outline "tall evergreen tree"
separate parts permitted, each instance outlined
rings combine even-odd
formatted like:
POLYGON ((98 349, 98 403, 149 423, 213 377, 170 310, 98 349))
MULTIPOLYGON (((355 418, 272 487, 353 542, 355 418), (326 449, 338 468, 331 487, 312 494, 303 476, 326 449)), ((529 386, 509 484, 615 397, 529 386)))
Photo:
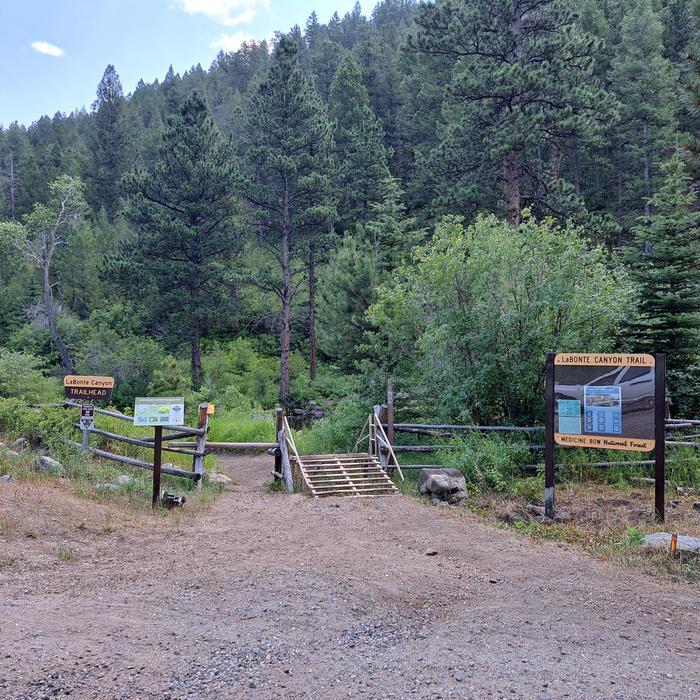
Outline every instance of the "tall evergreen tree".
POLYGON ((383 134, 381 124, 372 111, 367 91, 362 82, 361 69, 352 54, 347 53, 341 62, 332 82, 328 107, 329 115, 334 122, 334 136, 339 170, 337 174, 338 190, 338 224, 341 230, 349 229, 356 223, 367 219, 370 203, 380 200, 382 184, 389 175, 388 154, 383 142, 383 134))
POLYGON ((120 254, 111 260, 111 273, 126 292, 141 300, 146 294, 157 321, 167 329, 169 339, 188 342, 190 349, 192 387, 198 391, 202 383, 201 336, 218 324, 228 296, 225 284, 232 261, 239 248, 240 237, 235 218, 240 181, 227 143, 217 128, 203 98, 195 91, 186 98, 177 114, 170 118, 161 139, 155 163, 147 170, 139 169, 127 176, 124 183, 129 199, 125 213, 138 231, 136 239, 123 246, 120 254))
POLYGON ((94 115, 93 166, 90 180, 91 186, 88 190, 89 202, 96 208, 104 206, 111 223, 116 217, 119 206, 119 181, 128 166, 129 158, 129 141, 125 116, 125 102, 121 83, 114 66, 108 65, 98 86, 96 99, 92 106, 94 115))
POLYGON ((651 214, 641 219, 636 231, 636 246, 630 250, 630 257, 640 288, 640 322, 637 328, 640 349, 667 352, 669 388, 672 399, 680 409, 697 411, 700 405, 700 271, 697 262, 700 257, 700 213, 697 209, 697 195, 680 155, 677 151, 671 159, 662 165, 663 181, 659 190, 651 199, 651 214))
POLYGON ((621 26, 621 40, 612 62, 611 73, 611 89, 619 99, 621 119, 614 131, 614 159, 617 173, 618 219, 623 225, 626 212, 631 218, 643 212, 647 217, 650 213, 651 195, 655 189, 654 176, 654 164, 663 159, 672 145, 676 126, 677 92, 674 86, 674 73, 672 65, 663 55, 664 50, 662 41, 663 27, 649 0, 639 0, 623 18, 621 26))
POLYGON ((573 4, 567 0, 439 0, 434 4, 422 4, 417 21, 419 30, 410 42, 413 49, 430 54, 449 56, 453 62, 452 79, 443 108, 442 143, 432 156, 444 177, 449 177, 452 186, 465 189, 467 197, 475 181, 500 181, 505 211, 510 221, 517 225, 524 202, 546 202, 545 186, 568 139, 575 137, 588 137, 609 118, 607 95, 597 84, 593 76, 596 42, 576 25, 573 4))
POLYGON ((249 142, 246 155, 250 176, 246 198, 253 208, 260 241, 263 247, 270 252, 279 265, 279 274, 270 279, 255 280, 259 286, 274 293, 281 302, 279 326, 280 352, 280 400, 286 404, 290 395, 289 365, 292 303, 303 280, 296 279, 304 269, 310 270, 309 283, 311 315, 309 332, 313 359, 315 343, 315 237, 325 235, 335 215, 330 196, 332 130, 323 104, 314 89, 311 80, 303 75, 298 62, 296 42, 287 37, 282 37, 276 47, 268 74, 253 96, 248 117, 249 142))

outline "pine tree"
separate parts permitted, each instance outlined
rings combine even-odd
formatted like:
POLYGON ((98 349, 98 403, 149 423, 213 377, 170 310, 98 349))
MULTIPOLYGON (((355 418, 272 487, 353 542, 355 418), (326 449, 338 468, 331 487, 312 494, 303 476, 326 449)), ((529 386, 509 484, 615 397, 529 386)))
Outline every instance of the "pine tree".
POLYGON ((614 158, 618 183, 618 219, 622 224, 628 211, 630 218, 643 212, 647 217, 650 212, 650 198, 655 188, 654 164, 663 159, 672 146, 676 125, 677 93, 674 87, 674 72, 669 60, 663 57, 662 25, 649 0, 639 0, 624 17, 621 26, 621 40, 612 62, 611 73, 611 89, 621 103, 619 123, 613 132, 614 158))
POLYGON ((576 26, 573 4, 568 0, 439 0, 434 4, 421 5, 417 23, 420 29, 410 42, 416 51, 451 57, 453 64, 452 78, 443 109, 442 142, 432 155, 443 177, 449 177, 451 186, 463 189, 467 200, 475 182, 501 181, 504 207, 510 221, 517 225, 524 202, 539 202, 546 199, 546 188, 552 165, 568 140, 575 137, 589 137, 609 119, 607 96, 593 78, 596 41, 576 26))
POLYGON ((89 202, 94 208, 105 207, 110 223, 115 220, 119 206, 119 181, 129 164, 129 142, 125 114, 125 102, 121 82, 113 65, 108 65, 97 88, 97 97, 93 105, 94 120, 93 153, 93 164, 88 193, 89 202))
POLYGON ((138 238, 122 247, 120 254, 111 260, 110 273, 126 292, 141 300, 147 297, 158 323, 167 328, 169 339, 188 342, 190 348, 192 385, 198 391, 202 383, 201 341, 202 335, 218 323, 227 298, 226 281, 229 268, 239 247, 240 236, 234 217, 237 207, 236 196, 240 183, 227 143, 217 128, 203 98, 195 91, 186 98, 177 115, 170 118, 158 148, 156 161, 148 171, 138 170, 126 176, 124 186, 130 197, 125 214, 138 231, 138 238))
POLYGON ((338 226, 340 230, 348 229, 368 217, 370 203, 380 199, 382 184, 389 175, 387 150, 384 146, 382 127, 371 109, 367 91, 362 82, 361 69, 352 54, 346 54, 339 66, 332 83, 328 108, 329 114, 335 125, 334 135, 339 171, 337 175, 338 189, 338 226))
POLYGON ((261 83, 252 98, 248 118, 248 142, 246 156, 250 178, 246 197, 254 210, 260 242, 279 264, 279 277, 255 280, 258 286, 274 293, 280 299, 280 400, 285 404, 290 398, 289 366, 292 304, 302 281, 296 280, 305 267, 309 271, 310 313, 309 331, 313 365, 315 341, 315 277, 314 268, 317 237, 325 237, 335 215, 330 198, 330 176, 332 172, 332 129, 324 107, 309 78, 303 75, 298 62, 296 42, 287 37, 282 37, 276 47, 266 79, 261 83))
POLYGON ((697 209, 697 195, 680 155, 677 151, 671 159, 662 165, 663 181, 658 191, 650 200, 652 214, 641 219, 636 231, 636 245, 628 252, 640 289, 640 322, 636 329, 639 339, 640 350, 653 350, 667 353, 669 388, 672 399, 682 410, 697 410, 700 406, 700 313, 700 268, 696 265, 700 255, 700 213, 697 209))
POLYGON ((361 359, 363 337, 369 326, 365 315, 367 310, 377 299, 377 287, 402 263, 408 261, 412 248, 422 242, 425 233, 416 228, 415 219, 407 216, 402 200, 403 192, 394 178, 387 178, 383 183, 383 200, 370 204, 370 220, 365 223, 358 223, 354 232, 345 236, 341 244, 331 255, 321 283, 321 339, 323 351, 348 371, 356 369, 355 364, 361 359))

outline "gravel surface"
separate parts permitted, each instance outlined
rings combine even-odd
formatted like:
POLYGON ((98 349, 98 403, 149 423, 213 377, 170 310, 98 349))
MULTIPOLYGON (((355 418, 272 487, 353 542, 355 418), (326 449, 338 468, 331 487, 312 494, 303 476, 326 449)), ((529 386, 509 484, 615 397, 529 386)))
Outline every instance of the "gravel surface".
MULTIPOLYGON (((488 527, 473 517, 449 518, 442 510, 401 496, 373 499, 320 499, 266 493, 262 485, 271 471, 270 457, 228 459, 224 470, 241 484, 226 491, 206 514, 185 520, 180 528, 142 523, 91 540, 74 561, 0 569, 0 699, 9 700, 48 698, 170 699, 199 698, 626 698, 700 698, 700 591, 697 586, 674 584, 598 561, 563 545, 535 542, 511 532, 488 527)), ((0 499, 18 485, 0 484, 0 499)))

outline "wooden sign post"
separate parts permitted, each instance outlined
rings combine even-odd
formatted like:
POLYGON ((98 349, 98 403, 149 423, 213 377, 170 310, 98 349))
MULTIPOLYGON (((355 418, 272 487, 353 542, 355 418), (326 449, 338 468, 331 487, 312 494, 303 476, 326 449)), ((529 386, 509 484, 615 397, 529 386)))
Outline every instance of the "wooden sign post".
POLYGON ((158 505, 160 498, 161 466, 162 464, 162 438, 163 430, 162 426, 155 426, 154 445, 153 479, 152 498, 152 508, 154 508, 158 505))
POLYGON ((554 444, 565 446, 643 452, 655 450, 655 516, 662 523, 664 519, 665 449, 665 354, 549 353, 546 360, 545 469, 545 515, 553 519, 555 514, 554 493, 555 471, 554 444))
POLYGON ((152 507, 156 507, 160 501, 160 490, 162 454, 163 426, 170 427, 184 426, 184 399, 180 397, 136 397, 135 402, 133 421, 134 426, 155 427, 154 443, 153 478, 152 507))

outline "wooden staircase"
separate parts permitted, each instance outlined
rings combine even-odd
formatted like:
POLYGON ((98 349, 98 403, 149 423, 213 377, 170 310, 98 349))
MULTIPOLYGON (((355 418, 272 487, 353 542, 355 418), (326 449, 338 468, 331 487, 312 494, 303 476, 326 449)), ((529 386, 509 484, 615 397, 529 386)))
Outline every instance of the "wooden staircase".
POLYGON ((292 459, 306 491, 316 498, 326 496, 363 498, 394 495, 400 491, 382 468, 378 459, 368 453, 351 453, 349 454, 307 455, 301 457, 294 455, 292 459))

